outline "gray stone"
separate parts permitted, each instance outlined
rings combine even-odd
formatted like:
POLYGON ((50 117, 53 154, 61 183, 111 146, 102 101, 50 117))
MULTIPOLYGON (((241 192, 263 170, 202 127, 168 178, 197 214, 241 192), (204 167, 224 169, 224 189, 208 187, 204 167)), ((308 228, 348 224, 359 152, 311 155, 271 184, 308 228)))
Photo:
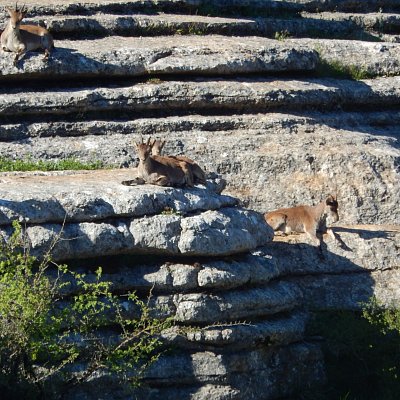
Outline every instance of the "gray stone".
POLYGON ((392 106, 400 103, 400 77, 389 77, 371 80, 357 81, 330 79, 311 79, 305 80, 283 79, 277 81, 270 78, 245 78, 228 80, 222 79, 199 79, 195 81, 177 81, 139 84, 123 87, 108 87, 81 89, 58 89, 51 92, 38 92, 26 90, 22 92, 3 92, 0 96, 0 116, 31 115, 65 115, 70 113, 95 111, 99 113, 116 110, 135 111, 139 112, 169 109, 170 113, 183 107, 187 110, 198 111, 217 107, 221 110, 257 112, 280 107, 287 109, 301 109, 308 107, 328 109, 339 106, 392 106))
POLYGON ((275 314, 280 312, 292 310, 301 304, 301 293, 296 285, 289 284, 285 282, 272 283, 265 287, 259 288, 249 289, 245 291, 231 291, 221 294, 205 295, 207 294, 186 294, 174 296, 174 302, 176 305, 176 320, 189 323, 209 323, 217 314, 220 321, 229 321, 246 320, 258 317, 275 314))
POLYGON ((207 36, 207 41, 201 36, 169 36, 153 38, 143 38, 110 36, 105 38, 96 40, 56 41, 55 49, 47 62, 43 62, 43 56, 32 53, 25 56, 15 68, 12 61, 14 56, 10 53, 3 53, 0 59, 0 79, 5 80, 12 78, 58 78, 101 76, 127 77, 146 76, 150 73, 155 74, 221 74, 311 70, 315 68, 317 61, 317 53, 313 50, 274 41, 269 39, 257 37, 240 38, 221 36, 207 36))
POLYGON ((122 15, 104 14, 101 13, 92 15, 66 15, 44 16, 24 19, 24 23, 44 26, 47 29, 57 38, 59 36, 65 37, 70 36, 76 37, 81 36, 84 30, 86 36, 116 35, 131 36, 146 36, 184 34, 193 34, 197 35, 214 34, 234 35, 236 36, 244 34, 251 35, 259 31, 257 22, 253 19, 248 19, 212 17, 197 15, 165 14, 146 15, 142 14, 132 15, 122 15))
POLYGON ((227 325, 219 323, 200 329, 191 327, 187 328, 183 327, 175 327, 163 333, 163 338, 176 345, 181 348, 200 349, 204 346, 214 346, 226 348, 232 348, 236 350, 255 347, 261 344, 270 345, 282 345, 296 342, 300 340, 304 337, 305 326, 309 316, 305 313, 298 312, 286 317, 277 318, 245 323, 240 322, 227 325))
POLYGON ((122 181, 132 179, 137 176, 136 169, 108 170, 89 172, 79 172, 67 174, 57 173, 50 173, 39 176, 33 173, 19 174, 0 174, 0 188, 2 195, 0 202, 0 225, 10 224, 13 219, 23 220, 29 224, 48 222, 60 223, 64 222, 76 222, 95 221, 119 217, 139 217, 169 212, 184 214, 199 211, 209 210, 236 205, 238 200, 229 196, 219 195, 201 186, 191 189, 181 189, 146 185, 128 186, 122 185, 122 181))
MULTIPOLYGON (((219 256, 244 252, 267 243, 272 239, 273 234, 271 229, 265 222, 261 215, 255 212, 232 208, 226 208, 216 211, 206 211, 197 216, 185 217, 178 215, 157 215, 135 219, 120 219, 107 222, 91 222, 56 224, 28 225, 25 231, 31 247, 31 255, 41 257, 52 248, 52 256, 54 260, 64 260, 118 254, 141 254, 219 256), (205 240, 197 235, 204 234, 205 240)), ((11 233, 10 227, 1 231, 6 235, 11 233)))
POLYGON ((308 45, 310 49, 316 49, 320 56, 321 60, 332 65, 335 69, 339 66, 346 67, 351 67, 354 71, 358 70, 365 74, 372 76, 388 76, 400 74, 400 43, 369 42, 365 41, 312 39, 298 39, 292 40, 290 39, 284 42, 290 43, 303 44, 304 48, 308 45))
POLYGON ((400 230, 399 226, 351 226, 349 227, 335 227, 330 234, 324 235, 322 248, 322 252, 312 245, 306 235, 290 235, 285 238, 279 237, 261 251, 256 251, 255 255, 270 257, 277 263, 282 274, 290 276, 289 280, 299 285, 302 289, 306 303, 309 308, 321 310, 330 309, 342 310, 347 309, 353 310, 359 309, 374 296, 385 305, 400 304, 400 291, 399 252, 400 230))
MULTIPOLYGON (((226 399, 235 400, 260 399, 271 400, 290 395, 299 384, 299 380, 305 382, 321 383, 325 378, 323 369, 322 356, 318 346, 307 342, 281 347, 270 347, 266 346, 250 351, 243 351, 223 353, 218 351, 207 351, 163 356, 146 373, 143 387, 134 393, 130 392, 123 394, 117 390, 122 388, 103 376, 79 387, 79 395, 83 393, 86 399, 93 399, 100 395, 105 399, 130 399, 135 393, 140 399, 163 400, 187 399, 200 400, 219 400, 226 399)), ((76 398, 77 392, 70 392, 68 399, 76 398)))

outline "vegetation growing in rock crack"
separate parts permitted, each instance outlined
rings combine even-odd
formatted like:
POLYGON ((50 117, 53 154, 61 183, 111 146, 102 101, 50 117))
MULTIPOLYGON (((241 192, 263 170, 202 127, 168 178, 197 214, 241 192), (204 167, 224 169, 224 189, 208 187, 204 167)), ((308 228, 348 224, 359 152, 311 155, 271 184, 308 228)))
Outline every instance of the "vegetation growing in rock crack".
POLYGON ((19 223, 13 222, 14 232, 9 238, 0 237, 0 388, 3 398, 39 399, 48 396, 53 399, 61 398, 75 386, 86 381, 98 372, 111 374, 117 379, 137 386, 145 369, 157 359, 163 350, 159 334, 172 324, 170 319, 162 321, 152 317, 150 308, 133 293, 129 293, 124 299, 112 293, 112 283, 101 279, 101 267, 97 270, 94 278, 88 279, 87 275, 72 272, 65 266, 59 266, 52 262, 50 252, 41 261, 30 255, 26 237, 19 223), (137 309, 139 317, 135 319, 127 318, 125 310, 126 302, 137 309), (61 293, 66 293, 74 285, 72 293, 68 299, 62 297, 61 293), (56 274, 50 274, 48 269, 57 268, 56 274), (106 334, 108 327, 114 334, 106 334))
POLYGON ((107 168, 101 161, 96 161, 85 163, 79 161, 71 158, 62 159, 58 160, 38 160, 36 161, 28 159, 19 159, 15 160, 2 157, 4 158, 0 158, 0 172, 23 171, 48 171, 71 170, 93 170, 107 168))
POLYGON ((329 61, 321 59, 317 67, 317 74, 322 77, 330 77, 350 79, 357 80, 368 79, 376 77, 376 74, 370 72, 358 66, 352 65, 345 65, 338 61, 329 61))
POLYGON ((313 336, 321 336, 324 341, 322 346, 325 357, 327 373, 327 383, 318 390, 314 388, 309 392, 303 394, 301 399, 306 400, 336 400, 340 399, 353 400, 396 400, 400 391, 400 308, 395 305, 391 307, 385 307, 374 298, 369 302, 364 304, 362 312, 344 311, 326 311, 317 313, 311 326, 309 333, 313 336))

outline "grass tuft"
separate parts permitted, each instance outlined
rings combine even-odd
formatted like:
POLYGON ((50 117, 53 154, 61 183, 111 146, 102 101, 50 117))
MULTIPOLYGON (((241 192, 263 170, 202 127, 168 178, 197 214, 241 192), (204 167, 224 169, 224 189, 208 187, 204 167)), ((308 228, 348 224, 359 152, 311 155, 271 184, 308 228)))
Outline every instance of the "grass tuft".
POLYGON ((102 162, 98 161, 91 162, 87 163, 83 163, 75 159, 70 158, 59 160, 41 160, 35 161, 27 159, 25 160, 20 159, 14 160, 7 158, 0 158, 0 172, 9 172, 18 171, 22 172, 31 171, 51 171, 74 170, 88 170, 105 169, 106 167, 102 162))

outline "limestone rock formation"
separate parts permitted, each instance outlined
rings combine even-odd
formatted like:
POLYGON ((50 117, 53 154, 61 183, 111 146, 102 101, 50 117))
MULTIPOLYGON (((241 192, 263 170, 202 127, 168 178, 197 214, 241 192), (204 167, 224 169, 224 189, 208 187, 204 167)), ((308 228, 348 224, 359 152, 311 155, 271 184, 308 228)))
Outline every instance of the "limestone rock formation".
MULTIPOLYGON (((11 54, 0 55, 0 160, 58 161, 69 157, 84 162, 98 161, 115 169, 91 172, 61 172, 5 173, 0 175, 0 230, 6 239, 11 233, 11 220, 21 220, 34 254, 40 257, 56 239, 52 257, 86 273, 88 281, 94 281, 93 263, 104 265, 104 278, 111 281, 117 294, 137 290, 142 297, 152 290, 151 304, 157 317, 176 316, 176 327, 163 333, 164 340, 177 350, 164 356, 146 372, 144 386, 135 393, 139 399, 242 400, 272 400, 291 397, 325 378, 320 345, 304 335, 310 310, 356 310, 374 294, 385 304, 400 300, 399 286, 400 164, 399 134, 400 112, 400 4, 394 0, 261 0, 104 0, 32 0, 26 22, 47 26, 54 36, 56 48, 48 63, 43 63, 41 55, 30 51, 14 68, 11 54), (165 154, 184 154, 196 160, 208 174, 222 177, 191 189, 121 185, 122 180, 135 179, 137 159, 131 142, 150 138, 166 138, 165 154), (272 232, 259 213, 300 204, 316 204, 329 193, 338 194, 340 222, 324 237, 320 250, 303 235, 272 238, 272 232)), ((70 394, 70 399, 127 399, 133 396, 109 376, 99 375, 70 394)), ((76 281, 62 292, 66 302, 77 291, 76 281)), ((139 312, 131 303, 123 304, 129 317, 139 312)), ((0 32, 8 16, 0 5, 0 32)))
MULTIPOLYGON (((272 241, 273 233, 261 214, 240 208, 235 198, 218 194, 200 186, 192 189, 163 188, 149 185, 125 186, 121 183, 124 178, 135 176, 135 170, 90 172, 3 174, 0 178, 0 189, 5 198, 0 198, 0 230, 4 238, 11 234, 11 222, 15 219, 22 221, 32 254, 40 258, 51 248, 54 261, 74 262, 75 268, 88 269, 87 280, 95 278, 89 267, 91 259, 103 260, 106 273, 102 278, 114 282, 113 290, 119 293, 137 290, 141 293, 152 293, 149 304, 158 318, 174 317, 176 325, 162 334, 166 345, 175 349, 159 359, 145 374, 142 387, 135 393, 143 398, 188 398, 190 392, 197 392, 191 398, 204 399, 234 395, 238 399, 260 396, 263 390, 270 390, 268 397, 272 399, 292 391, 280 383, 282 376, 295 383, 300 377, 310 383, 324 377, 320 347, 303 341, 308 313, 302 309, 303 295, 298 284, 281 279, 283 271, 269 257, 253 255, 249 252, 272 241), (245 389, 246 383, 253 375, 253 371, 260 371, 251 388, 245 389)), ((127 392, 110 376, 100 375, 79 386, 67 395, 94 399, 102 391, 102 398, 117 399, 132 395, 132 389, 127 392)), ((63 289, 64 300, 58 306, 67 306, 69 297, 78 289, 72 278, 71 284, 63 289)), ((124 301, 125 317, 136 317, 139 309, 132 303, 124 301)), ((115 335, 112 330, 103 335, 115 335)))

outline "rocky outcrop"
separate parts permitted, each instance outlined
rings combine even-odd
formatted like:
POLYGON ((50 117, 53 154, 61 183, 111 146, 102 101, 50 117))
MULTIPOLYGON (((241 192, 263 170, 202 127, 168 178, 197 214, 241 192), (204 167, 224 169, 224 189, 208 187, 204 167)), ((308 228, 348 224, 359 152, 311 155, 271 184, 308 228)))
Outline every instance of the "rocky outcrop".
MULTIPOLYGON (((191 189, 162 188, 149 185, 123 186, 120 181, 136 175, 136 170, 6 175, 0 176, 0 189, 4 196, 0 199, 1 231, 4 238, 11 234, 10 223, 15 219, 22 221, 32 254, 41 257, 51 248, 54 261, 73 262, 73 268, 86 271, 89 283, 95 276, 90 269, 91 259, 103 260, 104 278, 113 282, 113 290, 118 293, 136 291, 145 297, 151 290, 150 306, 159 318, 174 316, 176 325, 163 333, 165 345, 176 349, 163 356, 147 371, 141 388, 136 394, 142 398, 191 398, 202 399, 230 397, 235 399, 258 398, 262 391, 268 391, 268 399, 274 399, 294 391, 280 383, 283 376, 294 384, 300 378, 310 383, 323 378, 323 367, 319 346, 304 341, 307 312, 302 308, 303 295, 298 284, 282 278, 283 272, 269 256, 251 255, 251 251, 271 241, 273 233, 259 213, 238 207, 236 198, 217 194, 201 186, 191 189), (248 379, 254 379, 254 385, 244 390, 248 379)), ((101 375, 68 394, 73 398, 79 395, 93 400, 102 390, 102 398, 122 399, 132 396, 132 390, 119 393, 123 388, 109 376, 101 375)), ((76 283, 72 280, 61 292, 65 299, 59 306, 68 305, 68 298, 77 291, 76 283)), ((126 317, 136 317, 138 310, 134 303, 124 300, 123 306, 126 317)), ((112 337, 116 335, 112 329, 102 334, 112 337)))
MULTIPOLYGON (((251 400, 287 398, 324 378, 321 350, 305 333, 310 310, 356 310, 373 295, 386 304, 399 300, 399 238, 400 155, 399 144, 400 101, 398 3, 392 0, 354 2, 350 0, 229 1, 175 0, 147 1, 136 0, 76 1, 36 0, 30 3, 29 22, 45 25, 54 33, 56 48, 47 64, 42 61, 43 54, 29 53, 14 68, 11 54, 0 55, 0 158, 56 161, 70 157, 83 162, 96 161, 116 169, 91 172, 33 173, 0 174, 0 232, 6 237, 11 234, 11 220, 21 220, 34 255, 40 257, 55 242, 53 258, 85 273, 88 280, 94 282, 93 265, 103 265, 104 278, 113 282, 113 291, 122 294, 134 290, 143 297, 152 292, 150 303, 157 317, 175 316, 177 326, 162 333, 166 345, 174 348, 148 370, 141 389, 132 394, 108 376, 98 375, 71 394, 69 398, 142 399, 251 400), (121 181, 135 179, 137 160, 132 143, 151 137, 167 139, 166 154, 185 154, 196 160, 210 177, 219 174, 223 178, 192 189, 161 188, 148 185, 124 186, 121 181), (259 213, 299 204, 315 204, 329 193, 338 194, 340 223, 324 236, 320 251, 303 235, 272 238, 272 232, 259 213)), ((75 282, 63 289, 64 303, 78 290, 75 282)), ((122 303, 127 316, 135 317, 139 309, 129 302, 122 303)), ((105 326, 102 335, 115 336, 114 326, 105 326)), ((0 31, 4 26, 5 14, 0 6, 0 31)))

